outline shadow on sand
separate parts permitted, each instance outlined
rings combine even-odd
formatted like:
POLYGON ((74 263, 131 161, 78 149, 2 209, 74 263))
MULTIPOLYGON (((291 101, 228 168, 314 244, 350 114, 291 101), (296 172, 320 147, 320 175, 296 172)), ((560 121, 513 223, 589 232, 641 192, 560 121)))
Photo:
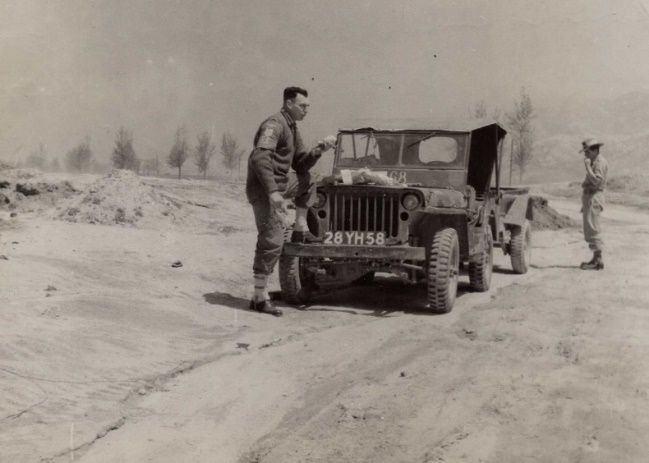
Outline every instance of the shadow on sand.
MULTIPOLYGON (((309 303, 302 305, 289 304, 281 300, 281 292, 272 292, 271 297, 278 307, 287 306, 301 310, 319 312, 335 312, 378 317, 386 317, 396 313, 403 313, 419 315, 441 315, 430 311, 427 299, 427 288, 425 284, 406 284, 397 278, 376 278, 375 282, 368 284, 352 285, 334 289, 319 290, 314 293, 309 303)), ((257 312, 249 308, 249 300, 221 292, 205 293, 203 297, 207 303, 246 311, 257 312)), ((471 291, 469 284, 465 282, 459 282, 457 292, 457 298, 471 291)))
POLYGON ((217 305, 228 307, 234 309, 253 312, 257 313, 257 311, 249 309, 250 300, 242 298, 233 296, 228 293, 218 292, 214 292, 210 293, 203 294, 203 297, 207 303, 217 305))
MULTIPOLYGON (((396 278, 383 278, 377 277, 375 282, 369 284, 353 285, 333 290, 319 291, 314 294, 311 302, 303 307, 310 311, 329 311, 377 317, 386 317, 396 313, 404 313, 418 315, 440 315, 429 310, 427 299, 427 289, 425 284, 407 284, 396 278)), ((470 291, 469 283, 459 282, 457 293, 458 298, 470 291)))

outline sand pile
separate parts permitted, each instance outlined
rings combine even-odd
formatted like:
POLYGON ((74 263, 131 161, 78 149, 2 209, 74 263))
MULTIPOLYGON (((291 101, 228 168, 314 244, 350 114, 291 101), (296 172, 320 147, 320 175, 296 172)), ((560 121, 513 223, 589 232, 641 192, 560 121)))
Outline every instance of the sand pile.
POLYGON ((548 205, 548 200, 540 196, 531 196, 533 212, 532 228, 536 230, 556 230, 564 228, 573 227, 579 225, 577 222, 569 217, 559 213, 554 209, 548 205))
POLYGON ((162 219, 166 222, 179 224, 183 222, 182 203, 158 191, 154 187, 147 185, 133 172, 125 170, 113 170, 111 173, 90 185, 78 196, 69 201, 58 215, 58 219, 74 222, 80 222, 93 224, 134 226, 142 221, 146 222, 162 219))
POLYGON ((36 210, 41 211, 52 207, 59 201, 77 193, 77 189, 68 181, 52 181, 44 177, 40 171, 29 169, 6 169, 0 171, 0 209, 19 212, 32 212, 36 210))

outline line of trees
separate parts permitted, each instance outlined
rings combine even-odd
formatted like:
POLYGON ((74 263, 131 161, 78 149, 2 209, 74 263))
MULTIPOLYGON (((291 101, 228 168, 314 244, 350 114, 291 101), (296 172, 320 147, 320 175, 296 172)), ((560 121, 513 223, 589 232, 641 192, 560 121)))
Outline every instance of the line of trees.
POLYGON ((30 153, 23 163, 18 162, 16 167, 36 168, 43 171, 58 172, 64 170, 77 173, 104 173, 108 169, 108 165, 97 161, 94 156, 90 143, 90 138, 86 137, 83 141, 67 152, 63 159, 62 165, 58 157, 54 157, 50 158, 43 143, 40 143, 38 148, 30 153))
MULTIPOLYGON (((178 178, 181 178, 182 167, 189 157, 193 154, 193 160, 199 172, 203 174, 203 178, 206 178, 206 174, 211 160, 216 152, 216 145, 209 133, 205 131, 198 135, 196 146, 192 149, 187 141, 186 130, 184 126, 180 126, 176 131, 174 143, 166 159, 167 165, 178 169, 178 178)), ((221 161, 231 176, 236 169, 240 177, 240 169, 241 163, 245 150, 241 148, 237 139, 227 130, 221 137, 221 143, 219 152, 222 156, 221 161)))
POLYGON ((85 140, 67 153, 66 155, 65 162, 67 170, 73 172, 89 172, 93 161, 93 154, 90 145, 90 137, 86 136, 85 140))
MULTIPOLYGON (((182 178, 182 169, 188 159, 192 158, 199 173, 206 179, 210 164, 216 154, 220 154, 222 165, 231 176, 236 172, 241 176, 241 164, 245 151, 231 132, 227 131, 221 136, 220 147, 217 152, 217 144, 213 137, 208 131, 204 131, 197 135, 195 147, 191 147, 187 137, 187 131, 185 126, 179 126, 175 132, 173 144, 161 163, 158 156, 142 160, 136 155, 133 132, 124 127, 120 127, 115 136, 115 144, 110 156, 110 166, 119 169, 128 169, 140 174, 159 176, 163 165, 176 169, 178 173, 178 178, 182 178)), ((107 170, 109 166, 98 163, 94 158, 90 143, 90 139, 87 135, 86 138, 67 153, 64 160, 64 168, 71 172, 90 172, 99 173, 107 170)), ((22 165, 43 170, 57 171, 61 170, 58 157, 49 161, 44 144, 40 143, 38 148, 29 154, 22 165)))

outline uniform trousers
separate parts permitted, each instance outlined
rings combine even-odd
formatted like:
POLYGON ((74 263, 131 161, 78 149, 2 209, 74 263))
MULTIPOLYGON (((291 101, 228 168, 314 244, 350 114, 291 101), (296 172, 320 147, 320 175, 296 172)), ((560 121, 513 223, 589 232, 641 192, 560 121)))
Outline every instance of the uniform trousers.
POLYGON ((591 192, 584 190, 582 198, 583 231, 585 240, 588 244, 591 251, 602 251, 603 247, 603 243, 601 235, 600 216, 605 203, 605 197, 602 191, 591 192))
MULTIPOLYGON (((267 195, 258 195, 251 203, 253 210, 258 234, 253 265, 253 272, 257 275, 271 275, 279 259, 284 241, 285 228, 282 220, 271 205, 267 195)), ((283 193, 285 198, 292 196, 292 192, 297 189, 294 200, 296 207, 307 208, 313 205, 315 199, 316 187, 309 172, 298 174, 296 179, 292 177, 283 193)))

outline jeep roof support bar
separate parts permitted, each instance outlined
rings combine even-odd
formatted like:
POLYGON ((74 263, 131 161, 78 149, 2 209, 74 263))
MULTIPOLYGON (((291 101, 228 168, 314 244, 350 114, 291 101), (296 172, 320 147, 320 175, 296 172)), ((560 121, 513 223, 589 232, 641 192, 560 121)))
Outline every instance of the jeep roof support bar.
POLYGON ((496 140, 498 140, 497 144, 498 148, 498 152, 496 156, 495 174, 496 184, 496 190, 497 196, 500 192, 500 170, 502 158, 502 154, 505 136, 499 139, 498 126, 494 126, 496 140))

